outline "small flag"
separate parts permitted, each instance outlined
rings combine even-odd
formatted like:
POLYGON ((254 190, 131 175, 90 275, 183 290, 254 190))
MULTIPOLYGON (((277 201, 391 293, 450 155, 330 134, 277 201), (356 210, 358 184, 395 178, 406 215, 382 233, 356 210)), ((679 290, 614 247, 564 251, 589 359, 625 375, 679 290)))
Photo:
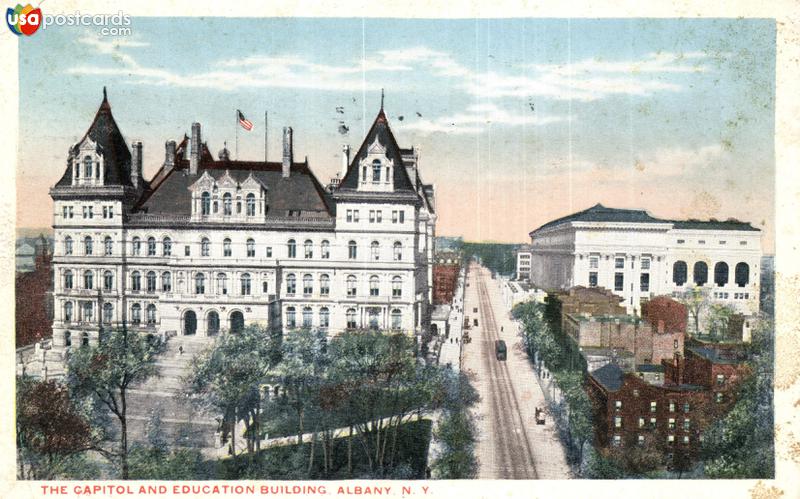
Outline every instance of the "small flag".
POLYGON ((240 110, 237 110, 239 123, 244 129, 248 131, 252 130, 253 126, 253 124, 251 121, 247 120, 243 114, 240 110))

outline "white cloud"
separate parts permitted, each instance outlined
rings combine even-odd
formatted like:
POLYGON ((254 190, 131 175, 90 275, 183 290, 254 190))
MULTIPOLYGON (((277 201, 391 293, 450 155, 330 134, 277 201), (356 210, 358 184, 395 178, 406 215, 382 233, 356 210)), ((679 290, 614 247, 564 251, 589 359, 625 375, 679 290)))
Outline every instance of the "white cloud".
POLYGON ((517 113, 501 108, 491 103, 469 105, 463 112, 435 119, 424 119, 408 124, 402 125, 402 129, 421 132, 426 134, 440 132, 454 134, 476 134, 481 132, 491 125, 518 126, 540 126, 552 123, 566 121, 567 117, 563 116, 517 113))

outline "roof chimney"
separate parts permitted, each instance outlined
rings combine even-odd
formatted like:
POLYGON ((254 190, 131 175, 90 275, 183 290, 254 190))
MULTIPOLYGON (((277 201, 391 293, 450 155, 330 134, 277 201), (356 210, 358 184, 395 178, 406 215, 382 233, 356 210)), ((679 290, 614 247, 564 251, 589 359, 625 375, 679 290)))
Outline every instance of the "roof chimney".
POLYGON ((342 165, 341 178, 343 179, 346 175, 348 170, 350 159, 350 147, 347 143, 342 146, 342 165))
POLYGON ((291 166, 293 162, 292 130, 292 127, 283 127, 283 143, 282 166, 282 178, 289 178, 291 166))
POLYGON ((174 140, 170 140, 165 143, 165 168, 169 170, 173 168, 175 164, 176 154, 176 143, 174 140))
POLYGON ((134 141, 132 144, 131 175, 131 182, 134 188, 138 190, 141 185, 142 177, 142 151, 143 145, 141 141, 134 141))
POLYGON ((190 174, 194 175, 198 173, 198 171, 200 160, 201 136, 201 128, 200 123, 194 122, 191 128, 191 140, 190 145, 191 149, 190 154, 190 174))

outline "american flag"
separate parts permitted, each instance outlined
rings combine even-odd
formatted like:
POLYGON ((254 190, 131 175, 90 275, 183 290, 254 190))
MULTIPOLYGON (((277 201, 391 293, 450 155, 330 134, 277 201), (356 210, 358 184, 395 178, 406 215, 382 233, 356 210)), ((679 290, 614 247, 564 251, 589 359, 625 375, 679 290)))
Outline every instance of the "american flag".
POLYGON ((252 122, 246 119, 242 112, 239 110, 237 110, 239 123, 244 129, 248 131, 252 130, 253 126, 252 122))

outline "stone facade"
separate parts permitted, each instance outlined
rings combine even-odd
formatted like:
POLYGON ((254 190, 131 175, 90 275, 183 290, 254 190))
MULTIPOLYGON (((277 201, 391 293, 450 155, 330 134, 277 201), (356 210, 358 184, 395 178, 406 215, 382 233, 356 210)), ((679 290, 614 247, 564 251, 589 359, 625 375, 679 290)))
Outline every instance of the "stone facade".
POLYGON ((432 294, 433 243, 435 234, 434 187, 420 180, 416 151, 398 147, 382 108, 352 161, 347 148, 346 172, 332 193, 319 184, 307 161, 295 162, 290 128, 284 129, 282 162, 271 163, 231 160, 226 149, 215 160, 202 138, 200 124, 192 124, 190 137, 166 142, 164 164, 150 180, 142 178, 142 143, 134 142, 129 150, 113 118, 109 102, 105 98, 85 136, 70 149, 64 177, 50 190, 54 203, 55 250, 53 259, 55 308, 53 339, 57 348, 97 340, 102 329, 122 327, 148 334, 208 337, 240 329, 247 324, 258 323, 283 332, 302 327, 321 328, 333 335, 346 329, 365 327, 391 329, 419 335, 428 324, 432 294))

